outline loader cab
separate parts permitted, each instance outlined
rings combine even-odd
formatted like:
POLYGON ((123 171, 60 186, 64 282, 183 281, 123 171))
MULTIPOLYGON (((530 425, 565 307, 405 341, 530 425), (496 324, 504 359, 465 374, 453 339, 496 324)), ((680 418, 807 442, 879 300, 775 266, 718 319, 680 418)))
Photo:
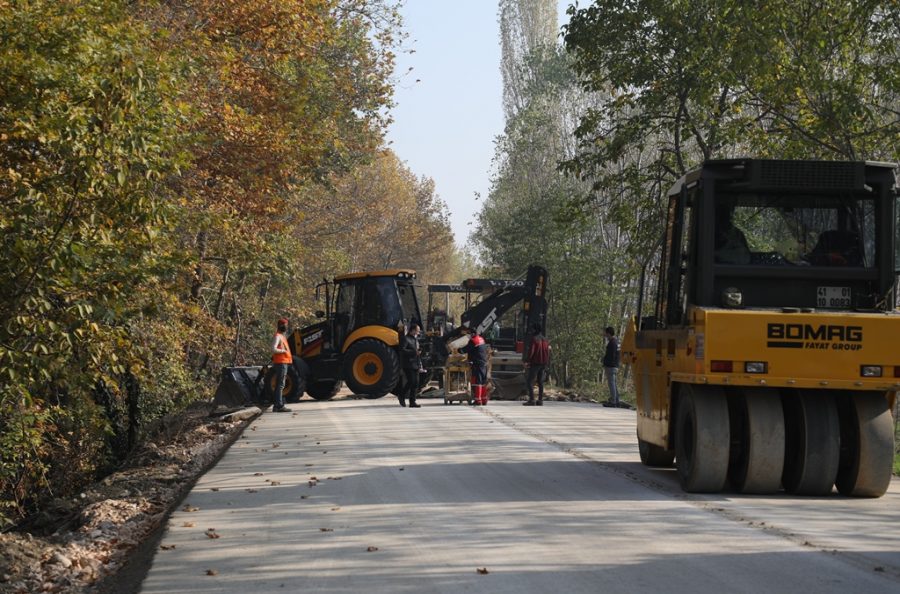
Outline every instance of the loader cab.
POLYGON ((669 193, 668 217, 654 323, 667 326, 685 325, 689 305, 731 308, 781 308, 787 310, 889 310, 895 306, 894 283, 900 258, 895 165, 869 162, 822 162, 737 159, 711 162, 681 178, 669 193))
POLYGON ((414 287, 415 272, 407 270, 387 270, 378 272, 355 273, 339 276, 334 279, 334 294, 330 317, 332 324, 333 348, 341 352, 346 351, 350 344, 361 337, 360 330, 367 328, 373 329, 362 333, 367 335, 376 332, 378 328, 388 329, 395 333, 400 322, 407 326, 411 321, 420 321, 419 309, 414 287))

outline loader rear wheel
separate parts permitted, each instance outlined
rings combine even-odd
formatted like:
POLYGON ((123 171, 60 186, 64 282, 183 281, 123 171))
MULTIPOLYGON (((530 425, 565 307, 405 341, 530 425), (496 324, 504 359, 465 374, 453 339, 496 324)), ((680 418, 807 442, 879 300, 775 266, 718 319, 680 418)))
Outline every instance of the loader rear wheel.
POLYGON ((826 495, 831 494, 838 470, 840 451, 840 428, 835 400, 831 394, 813 390, 801 390, 794 394, 785 394, 782 399, 785 421, 785 458, 782 482, 786 492, 803 495, 826 495))
MULTIPOLYGON (((296 402, 302 397, 303 391, 302 381, 298 376, 296 371, 292 365, 288 365, 284 388, 282 391, 283 399, 288 402, 296 402)), ((265 404, 270 404, 274 402, 274 393, 277 386, 277 369, 271 366, 266 375, 264 382, 264 400, 265 404)))
POLYGON ((722 489, 727 478, 729 457, 730 431, 727 400, 722 388, 715 386, 698 386, 682 384, 676 415, 676 431, 675 435, 676 457, 676 465, 682 488, 688 492, 716 492, 722 489))
POLYGON ((730 411, 732 438, 731 458, 729 477, 735 488, 741 493, 760 494, 777 492, 781 485, 784 464, 785 436, 784 415, 779 391, 756 388, 744 388, 730 400, 730 411))
POLYGON ((894 431, 892 415, 887 399, 880 393, 845 393, 838 396, 838 405, 841 428, 841 442, 840 461, 836 484, 840 494, 863 497, 880 497, 886 492, 891 480, 894 452, 894 431))
POLYGON ((329 400, 335 396, 341 387, 341 381, 327 380, 310 381, 306 389, 307 394, 313 398, 320 401, 329 400))
POLYGON ((395 350, 379 340, 373 339, 361 339, 350 346, 345 356, 343 374, 345 382, 350 390, 355 394, 363 395, 368 398, 379 398, 390 392, 398 382, 400 374, 399 358, 395 350))
POLYGON ((638 438, 639 452, 642 464, 647 466, 668 468, 672 466, 675 458, 675 452, 645 441, 638 438))

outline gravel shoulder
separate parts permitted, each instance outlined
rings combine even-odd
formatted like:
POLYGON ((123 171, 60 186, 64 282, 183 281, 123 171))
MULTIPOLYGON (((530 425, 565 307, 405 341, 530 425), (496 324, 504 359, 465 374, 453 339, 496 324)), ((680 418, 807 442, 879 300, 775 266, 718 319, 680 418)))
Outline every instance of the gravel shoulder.
POLYGON ((259 412, 257 408, 247 410, 243 419, 232 416, 210 416, 210 406, 204 403, 193 406, 180 415, 165 420, 158 431, 132 454, 119 470, 86 488, 75 499, 57 499, 19 528, 0 535, 0 594, 13 594, 42 592, 95 593, 137 591, 145 569, 157 547, 165 520, 203 473, 215 463, 259 412))

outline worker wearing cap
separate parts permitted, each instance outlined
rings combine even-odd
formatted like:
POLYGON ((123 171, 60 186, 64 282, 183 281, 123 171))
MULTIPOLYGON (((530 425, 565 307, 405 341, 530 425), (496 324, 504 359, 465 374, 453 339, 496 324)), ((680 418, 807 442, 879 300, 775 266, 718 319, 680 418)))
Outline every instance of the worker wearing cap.
POLYGON ((472 332, 470 342, 460 350, 467 355, 471 368, 472 403, 476 405, 485 405, 488 403, 487 382, 488 347, 483 337, 476 332, 472 332))
POLYGON ((274 399, 273 412, 290 412, 290 409, 286 408, 284 402, 283 392, 285 385, 288 366, 292 364, 292 357, 288 343, 285 334, 287 332, 288 320, 284 318, 280 318, 277 323, 277 331, 275 334, 272 349, 272 364, 276 371, 277 376, 276 388, 274 392, 274 399))

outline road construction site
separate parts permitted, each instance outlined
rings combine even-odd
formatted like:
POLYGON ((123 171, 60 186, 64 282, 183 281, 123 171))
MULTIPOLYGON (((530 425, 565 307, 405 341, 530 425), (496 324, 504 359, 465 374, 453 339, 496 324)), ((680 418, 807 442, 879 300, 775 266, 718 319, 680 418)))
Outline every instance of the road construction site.
POLYGON ((727 490, 714 494, 683 493, 674 470, 642 466, 635 440, 635 412, 583 403, 548 402, 541 408, 522 407, 520 402, 492 402, 488 407, 446 406, 438 399, 422 399, 422 409, 401 409, 391 397, 374 400, 343 398, 330 402, 302 399, 289 415, 264 414, 254 420, 214 468, 202 476, 171 517, 141 591, 146 593, 203 592, 624 592, 645 591, 896 592, 900 586, 900 485, 895 478, 882 498, 863 499, 840 496, 742 495, 727 490))

